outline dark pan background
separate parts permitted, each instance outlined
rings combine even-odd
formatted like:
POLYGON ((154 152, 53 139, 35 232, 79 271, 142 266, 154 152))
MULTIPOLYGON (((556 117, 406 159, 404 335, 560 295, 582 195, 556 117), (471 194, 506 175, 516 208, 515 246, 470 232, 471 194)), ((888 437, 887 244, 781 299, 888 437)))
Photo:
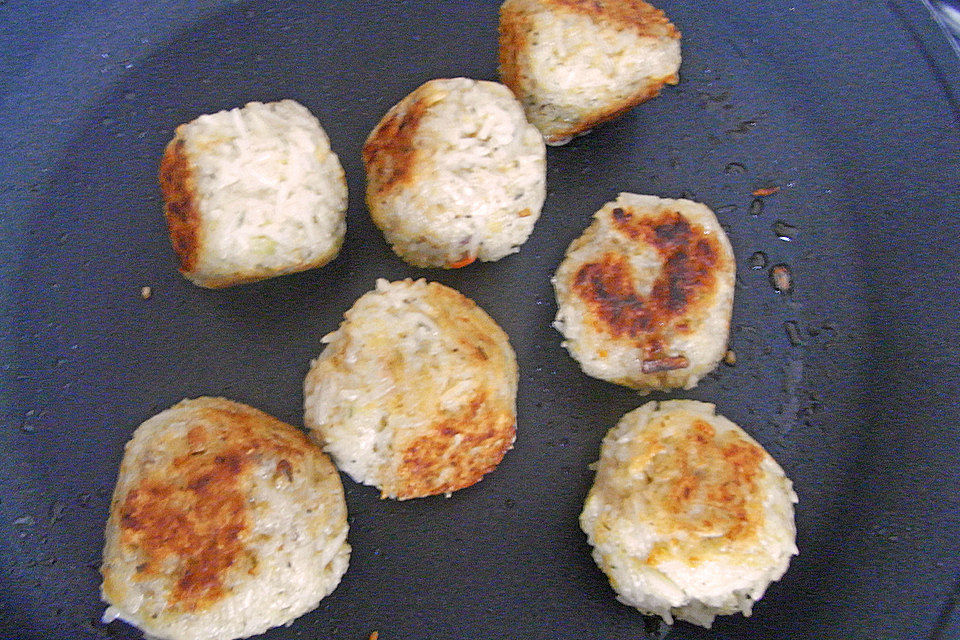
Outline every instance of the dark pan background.
POLYGON ((956 609, 960 547, 960 320, 958 314, 960 247, 960 64, 923 6, 913 0, 773 3, 735 0, 660 3, 684 33, 682 83, 629 115, 548 154, 548 197, 538 226, 518 255, 454 272, 414 269, 393 256, 365 212, 360 146, 384 111, 423 81, 436 77, 496 78, 496 2, 42 2, 0 1, 0 394, 0 638, 139 638, 123 623, 99 624, 98 575, 103 526, 123 446, 139 422, 185 397, 224 394, 301 426, 302 378, 325 335, 376 278, 428 277, 455 287, 484 307, 510 335, 521 365, 518 440, 499 468, 476 486, 444 497, 396 503, 344 477, 354 554, 343 583, 315 611, 264 638, 364 640, 376 629, 383 640, 723 638, 836 639, 960 638, 960 613, 956 609), (756 437, 780 462, 796 486, 799 556, 749 617, 724 617, 709 631, 680 623, 672 631, 619 604, 594 562, 576 521, 604 432, 644 400, 632 391, 583 376, 549 324, 556 310, 548 277, 594 211, 621 191, 692 197, 713 206, 732 239, 739 265, 731 344, 738 356, 689 392, 650 396, 706 399, 756 437), (296 98, 318 115, 347 171, 351 200, 345 249, 324 269, 222 291, 196 289, 175 272, 155 176, 158 158, 177 124, 219 109, 280 98, 296 98), (780 296, 748 259, 757 250, 793 269, 796 292, 780 296), (770 185, 783 188, 752 216, 752 189, 770 185), (779 240, 772 227, 780 220, 796 227, 792 241, 779 240), (784 324, 797 323, 793 345, 784 324))

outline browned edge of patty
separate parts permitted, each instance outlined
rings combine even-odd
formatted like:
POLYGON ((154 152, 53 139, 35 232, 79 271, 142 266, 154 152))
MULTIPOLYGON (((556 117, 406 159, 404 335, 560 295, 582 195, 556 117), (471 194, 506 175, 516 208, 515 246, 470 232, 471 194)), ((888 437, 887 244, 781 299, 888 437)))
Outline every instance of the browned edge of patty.
POLYGON ((195 182, 192 173, 190 159, 182 139, 175 137, 166 147, 160 166, 158 177, 165 203, 164 212, 168 226, 171 242, 179 260, 179 270, 186 275, 192 273, 198 262, 200 229, 201 222, 197 202, 195 182))
POLYGON ((399 453, 400 461, 396 482, 384 487, 384 493, 391 493, 401 500, 451 492, 476 484, 488 473, 493 471, 513 444, 515 429, 515 419, 512 411, 501 408, 482 391, 477 391, 469 403, 458 412, 430 426, 428 433, 417 438, 399 453), (462 439, 457 449, 448 457, 442 457, 456 436, 462 439), (441 473, 451 468, 454 472, 441 479, 441 473))
POLYGON ((498 59, 499 67, 499 73, 501 80, 514 94, 522 103, 524 99, 522 81, 521 57, 527 45, 527 36, 531 29, 531 21, 527 13, 515 9, 510 2, 505 2, 500 9, 498 59))
POLYGON ((388 111, 371 133, 363 146, 362 155, 367 174, 368 186, 367 197, 379 196, 388 193, 403 184, 411 181, 418 151, 414 141, 420 123, 429 106, 433 104, 421 86, 388 111))
POLYGON ((665 78, 656 79, 628 98, 581 116, 576 122, 572 122, 566 127, 544 136, 548 142, 555 143, 588 131, 603 123, 618 118, 639 104, 658 96, 664 84, 676 84, 680 80, 676 73, 665 78))
POLYGON ((628 28, 641 37, 668 38, 679 39, 681 35, 662 10, 642 0, 538 0, 545 7, 551 9, 565 10, 589 17, 598 22, 607 22, 620 28, 628 28))

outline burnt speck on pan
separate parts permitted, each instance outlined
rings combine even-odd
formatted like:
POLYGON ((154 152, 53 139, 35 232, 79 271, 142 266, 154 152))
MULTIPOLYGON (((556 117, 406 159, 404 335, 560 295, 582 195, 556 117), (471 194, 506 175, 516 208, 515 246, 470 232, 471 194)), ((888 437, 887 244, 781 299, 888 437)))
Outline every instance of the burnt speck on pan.
POLYGON ((787 294, 791 293, 793 289, 793 285, 792 272, 788 265, 781 263, 771 268, 769 275, 771 284, 777 293, 787 294))

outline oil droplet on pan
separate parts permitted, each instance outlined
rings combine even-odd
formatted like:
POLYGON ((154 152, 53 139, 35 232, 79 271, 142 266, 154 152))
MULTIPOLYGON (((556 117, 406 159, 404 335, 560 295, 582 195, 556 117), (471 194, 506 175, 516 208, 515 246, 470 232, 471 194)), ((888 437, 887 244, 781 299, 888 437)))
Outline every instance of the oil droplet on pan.
POLYGON ((750 257, 750 268, 755 270, 759 270, 763 269, 767 266, 768 262, 768 257, 763 251, 758 251, 753 253, 750 257))
POLYGON ((724 169, 724 173, 730 175, 741 175, 746 172, 746 168, 743 164, 736 162, 731 162, 726 165, 724 169))
POLYGON ((786 222, 779 220, 772 225, 773 231, 777 238, 784 241, 792 241, 795 237, 798 231, 797 227, 786 222))
POLYGON ((798 347, 803 346, 802 335, 796 322, 791 320, 784 322, 784 328, 790 342, 791 346, 798 347))

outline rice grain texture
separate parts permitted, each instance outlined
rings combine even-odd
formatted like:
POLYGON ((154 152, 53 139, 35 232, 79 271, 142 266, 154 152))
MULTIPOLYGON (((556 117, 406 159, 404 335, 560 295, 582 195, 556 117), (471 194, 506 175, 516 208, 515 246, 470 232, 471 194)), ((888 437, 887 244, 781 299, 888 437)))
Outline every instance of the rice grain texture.
POLYGON ((658 95, 664 84, 677 84, 680 64, 680 34, 663 12, 642 0, 506 0, 500 8, 499 74, 522 103, 528 120, 540 130, 548 144, 561 145, 601 123, 616 118, 637 104, 658 95))
POLYGON ((165 202, 165 216, 182 275, 201 287, 218 288, 323 266, 336 256, 344 238, 347 190, 344 172, 319 122, 306 108, 291 99, 265 104, 253 101, 244 107, 202 116, 177 128, 174 139, 168 144, 160 167, 159 178, 165 202))
POLYGON ((432 80, 422 85, 389 110, 369 136, 362 151, 367 174, 366 200, 372 217, 397 255, 414 266, 457 268, 477 260, 493 262, 519 250, 533 230, 545 198, 545 145, 538 131, 527 122, 519 104, 507 88, 498 83, 458 78, 432 80))
POLYGON ((349 311, 339 329, 325 337, 326 348, 312 363, 304 384, 305 423, 340 468, 358 482, 379 487, 383 498, 405 499, 448 493, 474 484, 497 466, 515 439, 517 367, 514 353, 502 329, 472 301, 442 284, 407 280, 390 283, 381 279, 374 290, 360 297, 349 311))
POLYGON ((791 557, 797 554, 793 504, 798 500, 784 471, 764 449, 735 424, 714 412, 712 404, 685 400, 648 403, 624 416, 604 438, 593 484, 579 521, 593 548, 593 556, 623 603, 672 623, 675 618, 710 628, 715 616, 739 612, 750 616, 753 604, 762 597, 770 583, 779 579, 787 570, 791 557))
POLYGON ((554 325, 565 338, 564 345, 588 375, 644 391, 693 387, 701 378, 715 368, 725 353, 732 310, 735 278, 735 259, 728 239, 711 210, 701 203, 622 193, 617 200, 602 206, 585 232, 569 246, 553 280, 559 310, 554 325))
POLYGON ((170 640, 228 640, 254 635, 287 623, 316 607, 338 584, 349 563, 347 512, 339 476, 327 456, 298 430, 248 406, 220 398, 205 398, 183 401, 142 423, 126 446, 106 528, 101 590, 108 607, 103 621, 121 619, 141 629, 149 637, 170 640))

